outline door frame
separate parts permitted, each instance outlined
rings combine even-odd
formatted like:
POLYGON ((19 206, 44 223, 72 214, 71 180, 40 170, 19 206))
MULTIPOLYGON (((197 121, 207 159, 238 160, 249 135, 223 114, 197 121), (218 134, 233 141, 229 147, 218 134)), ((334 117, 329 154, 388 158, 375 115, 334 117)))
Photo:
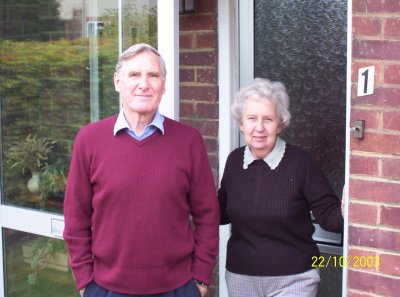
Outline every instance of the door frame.
MULTIPOLYGON (((158 50, 165 60, 168 75, 166 81, 166 91, 160 104, 160 112, 166 116, 175 119, 179 118, 179 0, 157 0, 158 22, 158 50)), ((1 201, 0 208, 0 242, 1 246, 0 251, 0 288, 0 297, 6 296, 6 280, 4 254, 3 228, 9 228, 15 230, 63 240, 64 216, 60 214, 45 212, 38 210, 8 205, 3 204, 2 190, 0 196, 1 201)), ((122 18, 121 10, 122 4, 122 0, 118 0, 119 14, 119 28, 121 28, 122 18)), ((119 30, 119 54, 122 50, 122 37, 121 30, 119 30)))
MULTIPOLYGON (((241 84, 245 82, 245 77, 253 77, 254 61, 251 54, 247 52, 240 52, 239 37, 246 39, 246 44, 253 46, 253 34, 248 34, 249 30, 253 31, 253 22, 249 21, 245 26, 239 26, 239 10, 253 16, 253 1, 227 0, 218 0, 218 44, 219 54, 218 58, 219 68, 218 72, 219 90, 219 178, 222 178, 226 160, 230 152, 239 145, 239 133, 238 128, 231 115, 230 110, 234 95, 241 84), (245 65, 244 70, 239 68, 240 64, 245 65)), ((345 192, 348 193, 349 176, 350 142, 351 79, 352 35, 352 1, 348 0, 347 25, 347 53, 346 86, 346 119, 345 152, 345 192)), ((219 297, 228 297, 228 293, 225 281, 225 268, 227 241, 230 235, 230 226, 220 226, 219 261, 219 297)), ((343 251, 343 258, 347 260, 348 252, 348 208, 349 202, 346 198, 344 212, 343 251)), ((342 276, 342 296, 347 296, 347 280, 348 268, 344 266, 342 276)))

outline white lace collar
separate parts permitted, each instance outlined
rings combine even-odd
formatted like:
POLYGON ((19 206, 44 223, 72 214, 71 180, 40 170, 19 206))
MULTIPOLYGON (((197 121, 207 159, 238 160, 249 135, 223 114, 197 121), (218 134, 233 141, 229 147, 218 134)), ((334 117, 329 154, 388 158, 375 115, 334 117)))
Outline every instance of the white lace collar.
MULTIPOLYGON (((279 137, 278 137, 275 145, 272 151, 263 159, 269 166, 273 171, 277 166, 278 166, 284 155, 286 147, 286 142, 279 137)), ((252 154, 248 146, 246 145, 244 152, 243 163, 243 169, 247 169, 250 164, 254 161, 256 160, 252 154)))

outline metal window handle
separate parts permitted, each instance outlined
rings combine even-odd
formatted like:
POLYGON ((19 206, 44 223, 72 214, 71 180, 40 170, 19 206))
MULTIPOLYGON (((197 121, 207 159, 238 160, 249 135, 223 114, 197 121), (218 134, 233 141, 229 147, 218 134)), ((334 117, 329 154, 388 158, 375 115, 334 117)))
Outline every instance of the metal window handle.
POLYGON ((52 218, 51 221, 51 231, 52 235, 56 238, 63 239, 64 221, 62 220, 52 218))
POLYGON ((352 128, 353 134, 355 138, 362 139, 364 138, 365 122, 365 120, 358 120, 354 121, 354 124, 352 128))

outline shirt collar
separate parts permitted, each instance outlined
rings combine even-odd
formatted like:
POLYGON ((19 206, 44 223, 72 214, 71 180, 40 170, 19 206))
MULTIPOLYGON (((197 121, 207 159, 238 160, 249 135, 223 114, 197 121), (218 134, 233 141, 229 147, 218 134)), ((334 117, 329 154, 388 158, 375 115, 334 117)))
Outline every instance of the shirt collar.
MULTIPOLYGON (((117 118, 116 122, 114 126, 114 136, 121 130, 127 129, 131 129, 127 121, 123 112, 122 108, 117 118)), ((160 113, 158 109, 151 123, 146 126, 146 127, 151 126, 153 126, 160 130, 163 135, 164 135, 164 127, 163 123, 164 121, 164 117, 160 113)))
MULTIPOLYGON (((278 166, 282 159, 284 155, 286 147, 286 142, 279 137, 278 137, 275 145, 272 151, 264 158, 263 157, 264 162, 268 164, 271 169, 273 170, 278 166)), ((256 160, 252 154, 248 146, 246 145, 244 152, 243 163, 243 169, 247 169, 250 164, 254 161, 256 160)))

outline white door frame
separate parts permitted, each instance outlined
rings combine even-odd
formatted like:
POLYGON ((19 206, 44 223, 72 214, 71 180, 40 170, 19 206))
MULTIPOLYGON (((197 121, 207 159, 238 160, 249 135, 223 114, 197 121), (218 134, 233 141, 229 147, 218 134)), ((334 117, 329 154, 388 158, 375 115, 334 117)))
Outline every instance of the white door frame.
MULTIPOLYGON (((219 91, 219 176, 221 179, 223 173, 227 157, 232 150, 239 145, 239 138, 238 127, 233 121, 230 111, 230 107, 235 93, 248 77, 253 77, 254 61, 249 51, 253 51, 254 42, 253 35, 248 33, 253 27, 253 23, 250 22, 244 26, 239 26, 239 12, 248 14, 249 16, 253 16, 253 1, 227 0, 218 0, 218 47, 219 53, 218 62, 219 69, 218 73, 219 91), (248 47, 246 51, 239 52, 239 35, 243 41, 244 38, 248 47), (239 60, 242 66, 239 74, 239 60)), ((351 50, 352 38, 351 34, 352 30, 352 1, 348 0, 347 53, 347 68, 346 72, 347 76, 346 97, 346 137, 345 160, 345 189, 348 194, 350 144, 350 123, 351 97, 351 50)), ((219 263, 219 297, 228 297, 228 293, 225 281, 225 269, 227 241, 230 235, 230 226, 220 226, 219 263)), ((348 253, 348 202, 347 200, 345 205, 344 224, 343 255, 346 260, 348 253)), ((347 276, 348 268, 344 267, 343 271, 342 292, 342 296, 347 296, 347 276)))
MULTIPOLYGON (((219 162, 219 176, 221 179, 224 169, 226 160, 230 152, 239 145, 239 139, 235 136, 240 134, 238 128, 234 122, 230 112, 230 107, 233 97, 239 86, 238 31, 238 0, 218 0, 218 72, 219 94, 219 162)), ((228 297, 228 293, 225 281, 225 273, 226 251, 227 241, 230 234, 230 225, 220 226, 219 259, 219 297, 228 297)))
MULTIPOLYGON (((166 62, 167 72, 166 91, 161 102, 160 111, 165 115, 174 119, 179 119, 179 0, 157 0, 158 22, 158 49, 166 62)), ((64 219, 62 214, 51 213, 38 210, 18 207, 9 205, 0 204, 0 227, 7 228, 48 237, 63 239, 64 219)), ((0 297, 5 297, 5 290, 6 276, 4 273, 4 253, 3 248, 4 244, 3 231, 1 228, 0 236, 0 297)), ((119 40, 119 52, 121 52, 122 41, 119 40)), ((122 1, 118 0, 119 7, 122 7, 122 1)), ((121 14, 119 14, 119 25, 121 25, 121 14)), ((0 193, 2 203, 4 200, 0 193)), ((121 39, 122 34, 119 34, 119 39, 121 39)))

